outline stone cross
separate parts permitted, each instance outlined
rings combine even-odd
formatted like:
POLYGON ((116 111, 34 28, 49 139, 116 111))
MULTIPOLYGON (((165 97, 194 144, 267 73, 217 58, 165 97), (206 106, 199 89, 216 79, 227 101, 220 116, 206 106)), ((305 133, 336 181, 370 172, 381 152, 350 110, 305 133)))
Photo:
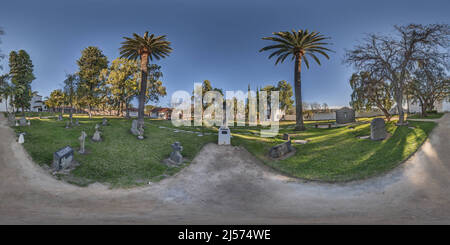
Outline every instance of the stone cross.
POLYGON ((102 126, 107 126, 108 125, 107 120, 108 119, 104 118, 102 120, 102 126))
POLYGON ((177 164, 181 164, 183 161, 183 157, 180 152, 184 149, 183 148, 179 142, 176 142, 171 145, 173 151, 170 155, 170 160, 175 163, 177 164))
POLYGON ((84 154, 85 152, 85 139, 87 136, 87 135, 84 130, 83 132, 82 130, 81 134, 82 135, 78 138, 80 142, 80 148, 79 152, 80 154, 84 154))
POLYGON ((20 133, 18 141, 19 144, 23 144, 24 142, 24 133, 20 133))

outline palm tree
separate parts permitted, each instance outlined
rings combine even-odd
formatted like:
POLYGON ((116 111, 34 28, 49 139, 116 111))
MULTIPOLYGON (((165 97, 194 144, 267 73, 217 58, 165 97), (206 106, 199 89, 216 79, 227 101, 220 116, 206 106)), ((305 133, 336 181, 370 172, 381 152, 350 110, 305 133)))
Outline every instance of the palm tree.
POLYGON ((133 32, 133 38, 124 37, 125 40, 120 48, 120 52, 121 58, 127 58, 131 60, 135 60, 140 59, 141 71, 141 83, 139 95, 138 118, 139 123, 142 127, 144 123, 144 113, 146 98, 145 100, 147 87, 148 70, 149 58, 152 62, 154 59, 159 60, 168 56, 172 52, 172 48, 170 46, 171 42, 166 40, 166 35, 159 36, 155 36, 154 34, 149 35, 149 33, 145 32, 144 36, 140 36, 133 32))
POLYGON ((275 56, 278 57, 275 64, 282 63, 287 57, 292 56, 292 60, 295 60, 294 75, 295 98, 296 108, 296 130, 304 130, 305 128, 303 123, 301 89, 301 64, 303 59, 307 68, 309 69, 309 63, 307 56, 313 58, 319 65, 321 64, 316 54, 317 53, 322 55, 329 59, 329 57, 325 51, 332 51, 323 46, 330 44, 322 41, 330 38, 322 36, 319 32, 310 32, 307 30, 299 30, 297 31, 293 30, 290 32, 286 31, 273 33, 274 36, 261 38, 264 40, 269 40, 275 42, 275 44, 267 46, 259 50, 259 52, 270 50, 275 50, 269 57, 269 59, 275 56))

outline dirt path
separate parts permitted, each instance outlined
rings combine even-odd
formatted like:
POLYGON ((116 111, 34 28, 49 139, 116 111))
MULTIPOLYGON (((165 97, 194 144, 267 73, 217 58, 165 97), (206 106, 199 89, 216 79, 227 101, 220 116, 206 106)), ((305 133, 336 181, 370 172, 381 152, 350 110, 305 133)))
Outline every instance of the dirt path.
POLYGON ((126 190, 110 190, 99 184, 83 188, 63 183, 53 178, 31 161, 21 145, 17 144, 12 130, 6 126, 6 119, 0 113, 0 224, 7 224, 150 224, 292 224, 315 223, 381 223, 385 224, 398 223, 450 223, 450 114, 444 115, 430 137, 416 154, 395 170, 385 175, 364 181, 341 184, 306 183, 285 177, 270 170, 243 149, 235 147, 220 147, 214 144, 209 144, 202 149, 191 165, 173 177, 145 187, 126 190))

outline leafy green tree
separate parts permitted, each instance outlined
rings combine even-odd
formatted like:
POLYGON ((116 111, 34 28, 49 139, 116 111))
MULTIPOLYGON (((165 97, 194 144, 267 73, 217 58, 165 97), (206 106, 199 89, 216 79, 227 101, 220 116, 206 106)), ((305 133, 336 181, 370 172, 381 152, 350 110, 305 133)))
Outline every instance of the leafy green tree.
POLYGON ((30 103, 32 95, 31 84, 35 77, 33 74, 33 65, 30 57, 27 52, 23 50, 19 50, 18 52, 14 51, 10 53, 9 61, 10 73, 11 82, 13 83, 15 88, 14 97, 14 103, 17 108, 21 108, 24 116, 25 116, 25 109, 30 107, 30 103))
POLYGON ((61 108, 65 105, 66 101, 65 95, 62 89, 57 89, 55 90, 54 90, 50 93, 50 97, 45 102, 47 107, 49 108, 53 108, 53 109, 57 108, 60 110, 61 116, 63 113, 63 109, 61 108))
POLYGON ((166 87, 162 85, 162 81, 160 81, 160 79, 163 75, 164 74, 160 71, 161 67, 155 64, 151 64, 148 69, 148 75, 149 73, 148 79, 145 103, 151 102, 158 103, 160 98, 161 97, 166 96, 167 92, 166 91, 166 87))
POLYGON ((127 58, 131 60, 140 60, 141 80, 139 97, 138 116, 139 125, 143 126, 144 122, 144 112, 146 99, 147 87, 147 82, 149 67, 149 60, 151 61, 154 59, 159 60, 168 56, 172 52, 171 43, 167 41, 165 35, 160 36, 156 36, 153 34, 149 35, 149 33, 145 32, 144 36, 140 36, 133 32, 133 38, 124 37, 125 40, 120 48, 120 52, 121 58, 127 58))
POLYGON ((279 81, 277 85, 277 90, 279 91, 280 107, 284 115, 287 111, 290 111, 293 106, 294 101, 292 99, 293 94, 293 90, 291 84, 290 84, 284 80, 280 81, 279 81))
POLYGON ((392 88, 391 88, 390 84, 381 79, 374 78, 369 72, 361 72, 359 73, 354 73, 350 80, 350 85, 353 90, 351 96, 351 100, 350 105, 356 110, 360 110, 364 109, 369 110, 373 108, 371 107, 376 107, 382 111, 388 121, 390 120, 391 116, 389 112, 393 104, 393 97, 391 92, 392 88))
POLYGON ((67 74, 65 79, 64 82, 64 92, 67 104, 70 106, 70 113, 69 120, 70 118, 70 123, 72 123, 73 115, 73 110, 75 99, 77 86, 79 81, 78 76, 77 74, 67 74))
POLYGON ((89 105, 89 117, 92 118, 92 109, 100 103, 99 95, 101 92, 100 86, 101 86, 100 74, 102 70, 108 67, 108 61, 106 56, 102 52, 98 47, 89 46, 83 50, 80 58, 77 62, 79 69, 78 75, 80 80, 80 84, 78 92, 81 96, 83 103, 89 105))
POLYGON ((9 76, 9 74, 5 74, 0 76, 0 99, 5 99, 6 106, 6 110, 9 111, 8 106, 8 99, 12 99, 12 98, 14 94, 14 87, 8 82, 9 76))
POLYGON ((320 65, 321 64, 316 54, 320 54, 329 59, 328 55, 326 52, 331 50, 323 46, 330 44, 323 41, 329 38, 323 36, 318 32, 310 32, 307 30, 299 30, 297 31, 293 30, 290 32, 286 31, 273 33, 274 36, 270 37, 264 37, 263 40, 267 40, 275 42, 275 44, 267 46, 261 49, 260 51, 276 50, 269 55, 269 59, 275 56, 277 57, 275 64, 282 63, 286 58, 291 56, 293 61, 295 59, 294 74, 295 100, 296 108, 296 130, 305 130, 303 121, 301 87, 301 65, 303 60, 307 68, 309 69, 309 62, 308 57, 312 58, 316 62, 320 65))
POLYGON ((140 77, 138 66, 136 61, 122 58, 118 58, 113 60, 109 68, 102 71, 102 75, 106 78, 106 82, 111 92, 111 98, 117 109, 118 114, 122 109, 124 105, 126 109, 126 116, 129 117, 129 106, 131 101, 138 93, 138 80, 140 77))

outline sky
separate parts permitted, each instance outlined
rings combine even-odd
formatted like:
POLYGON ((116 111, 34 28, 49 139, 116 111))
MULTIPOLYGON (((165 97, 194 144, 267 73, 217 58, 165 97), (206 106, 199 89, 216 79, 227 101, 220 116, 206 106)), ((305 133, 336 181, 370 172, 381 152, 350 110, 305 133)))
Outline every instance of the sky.
MULTIPOLYGON (((405 1, 382 0, 372 1, 354 0, 330 1, 317 0, 313 1, 263 0, 246 1, 242 0, 123 0, 78 0, 74 1, 50 0, 30 1, 10 0, 0 2, 0 25, 6 33, 1 38, 0 48, 5 55, 14 50, 24 49, 29 53, 33 62, 36 79, 32 84, 32 89, 47 97, 52 90, 62 87, 65 74, 77 72, 76 60, 81 56, 81 50, 89 46, 99 46, 110 62, 119 56, 119 48, 124 36, 131 36, 133 32, 143 35, 146 30, 157 35, 166 35, 174 50, 168 58, 155 62, 162 67, 163 75, 162 81, 169 95, 161 99, 159 106, 167 106, 173 93, 178 90, 193 91, 194 82, 210 80, 213 86, 227 90, 247 90, 248 84, 253 89, 283 80, 293 83, 294 64, 289 60, 275 66, 275 59, 268 60, 269 53, 259 53, 259 49, 271 43, 260 39, 274 32, 296 29, 306 29, 319 32, 331 38, 329 47, 334 51, 328 60, 322 58, 321 66, 311 62, 310 69, 303 66, 302 75, 302 95, 305 102, 326 103, 330 106, 348 106, 351 90, 348 81, 354 69, 342 62, 345 51, 351 49, 369 33, 390 34, 394 24, 401 25, 412 23, 430 24, 435 23, 450 23, 450 1, 413 0, 405 1)), ((0 73, 8 72, 8 62, 6 58, 1 61, 4 68, 0 73)))

